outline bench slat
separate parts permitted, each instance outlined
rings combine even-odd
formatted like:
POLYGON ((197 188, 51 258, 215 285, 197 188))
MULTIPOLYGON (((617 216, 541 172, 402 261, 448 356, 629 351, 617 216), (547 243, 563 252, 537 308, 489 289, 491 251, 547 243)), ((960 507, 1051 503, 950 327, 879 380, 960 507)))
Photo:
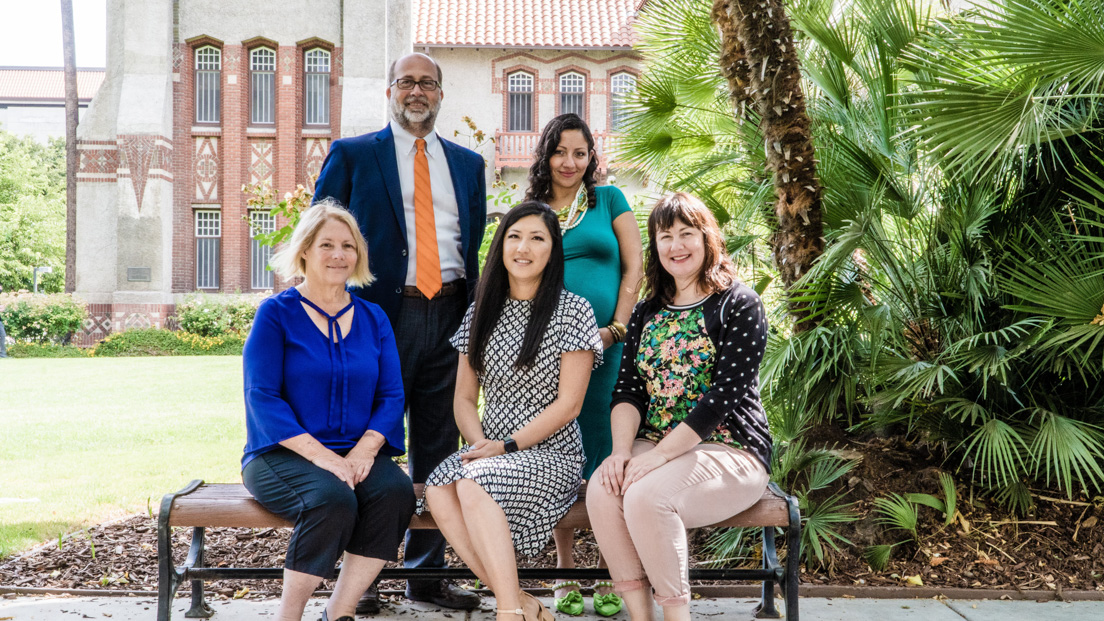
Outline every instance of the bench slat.
MULTIPOLYGON (((173 503, 169 521, 169 526, 197 527, 245 527, 249 528, 292 527, 292 523, 276 516, 262 507, 241 484, 204 484, 189 494, 177 497, 173 503)), ((785 499, 768 488, 760 500, 748 510, 712 526, 725 527, 752 527, 775 526, 784 527, 788 525, 789 515, 785 499)), ((585 483, 579 494, 579 499, 560 522, 557 527, 578 529, 591 527, 585 507, 585 483)), ((410 525, 411 529, 431 529, 437 526, 428 512, 420 516, 415 515, 410 525)), ((421 496, 423 484, 415 484, 415 494, 421 496)))

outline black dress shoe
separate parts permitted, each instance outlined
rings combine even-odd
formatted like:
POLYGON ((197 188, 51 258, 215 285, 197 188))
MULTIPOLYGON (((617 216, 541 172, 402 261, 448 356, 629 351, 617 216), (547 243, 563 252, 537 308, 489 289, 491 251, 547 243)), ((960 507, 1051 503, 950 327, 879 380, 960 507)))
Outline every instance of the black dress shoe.
POLYGON ((405 594, 406 598, 413 601, 430 602, 442 607, 463 610, 473 610, 480 605, 481 599, 479 595, 470 591, 460 588, 447 579, 442 579, 435 582, 427 589, 422 588, 412 589, 409 582, 405 594))
POLYGON ((377 582, 372 583, 360 599, 357 604, 355 611, 358 615, 375 615, 379 613, 381 609, 381 605, 377 582))

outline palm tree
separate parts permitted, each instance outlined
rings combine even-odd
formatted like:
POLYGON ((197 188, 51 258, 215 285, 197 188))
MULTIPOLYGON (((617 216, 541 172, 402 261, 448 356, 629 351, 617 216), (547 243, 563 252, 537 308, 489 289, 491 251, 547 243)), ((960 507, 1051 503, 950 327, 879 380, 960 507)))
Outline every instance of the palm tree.
POLYGON ((79 156, 77 148, 78 100, 76 73, 75 47, 72 0, 61 0, 65 94, 66 128, 66 244, 65 292, 75 291, 76 201, 77 197, 76 180, 79 167, 79 156))
MULTIPOLYGON (((720 66, 729 86, 731 98, 739 118, 747 118, 747 106, 752 105, 759 120, 765 146, 766 169, 771 173, 775 197, 774 207, 775 229, 771 239, 774 262, 787 290, 809 271, 824 249, 821 197, 809 117, 806 111, 798 57, 790 22, 781 0, 714 0, 712 18, 719 28, 721 41, 720 66)), ((790 309, 796 321, 795 330, 802 331, 816 326, 807 306, 791 300, 790 309)))
MULTIPOLYGON (((761 376, 772 429, 787 428, 787 440, 801 438, 802 420, 835 420, 907 434, 946 454, 948 467, 1011 506, 1024 510, 1031 502, 1030 486, 1054 487, 1067 495, 1104 488, 1104 183, 1104 13, 1101 0, 1005 0, 945 18, 933 19, 921 0, 803 0, 788 7, 794 24, 810 131, 817 139, 825 251, 789 290, 790 302, 804 304, 811 329, 772 334, 761 376)), ((771 150, 762 107, 753 102, 754 68, 746 38, 732 38, 734 6, 696 0, 651 3, 639 22, 646 66, 626 139, 626 154, 666 185, 698 192, 717 213, 750 233, 729 240, 738 257, 769 277, 775 275, 756 241, 777 231, 776 210, 763 207, 776 185, 764 176, 771 150)))

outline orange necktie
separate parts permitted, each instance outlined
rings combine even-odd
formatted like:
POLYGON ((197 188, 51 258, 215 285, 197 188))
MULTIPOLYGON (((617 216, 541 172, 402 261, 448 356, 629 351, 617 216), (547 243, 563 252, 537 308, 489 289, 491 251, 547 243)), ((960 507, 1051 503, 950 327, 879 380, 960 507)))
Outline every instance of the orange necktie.
POLYGON ((414 190, 416 261, 416 286, 421 293, 431 299, 440 291, 442 284, 439 253, 433 206, 431 183, 428 161, 425 151, 426 143, 424 139, 418 138, 415 142, 417 150, 414 162, 414 190))

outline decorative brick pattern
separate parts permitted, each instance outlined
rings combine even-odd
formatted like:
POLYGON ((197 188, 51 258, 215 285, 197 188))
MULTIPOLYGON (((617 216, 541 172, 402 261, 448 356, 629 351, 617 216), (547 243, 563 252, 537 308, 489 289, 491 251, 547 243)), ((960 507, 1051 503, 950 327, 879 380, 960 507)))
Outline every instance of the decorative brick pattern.
POLYGON ((117 171, 119 163, 118 149, 116 143, 111 141, 78 141, 78 150, 80 158, 77 178, 79 183, 115 183, 117 179, 117 171))
POLYGON ((329 139, 325 138, 306 138, 304 141, 304 175, 306 183, 304 184, 309 190, 314 191, 314 183, 320 172, 325 158, 328 152, 329 143, 329 139))
POLYGON ((217 137, 205 136, 195 138, 195 156, 194 160, 195 182, 195 201, 200 202, 213 202, 219 200, 219 190, 218 185, 220 166, 217 137))
POLYGON ((74 335, 75 344, 84 347, 92 346, 110 334, 136 328, 167 328, 175 325, 175 304, 88 304, 88 317, 83 324, 80 332, 74 335))
POLYGON ((141 134, 143 135, 118 135, 117 141, 120 158, 117 173, 119 179, 131 179, 139 211, 141 211, 146 183, 151 178, 165 180, 171 182, 174 178, 168 169, 171 165, 172 143, 160 136, 141 134))
POLYGON ((273 141, 265 139, 255 139, 250 141, 249 185, 264 184, 271 186, 273 181, 273 141))
POLYGON ((174 103, 174 144, 191 146, 172 153, 171 171, 178 183, 174 183, 172 292, 194 292, 196 283, 194 209, 217 207, 222 213, 222 229, 219 283, 221 291, 250 290, 250 230, 244 219, 247 213, 246 196, 240 190, 243 185, 268 184, 280 196, 295 189, 297 184, 312 185, 332 140, 340 134, 343 49, 320 39, 306 39, 292 46, 284 42, 267 42, 277 50, 275 133, 265 133, 249 126, 249 78, 248 47, 256 38, 237 43, 200 36, 178 45, 173 89, 174 103), (304 52, 319 46, 331 50, 330 126, 312 126, 304 136, 304 52), (195 48, 213 44, 222 51, 220 123, 200 126, 195 123, 195 48))

